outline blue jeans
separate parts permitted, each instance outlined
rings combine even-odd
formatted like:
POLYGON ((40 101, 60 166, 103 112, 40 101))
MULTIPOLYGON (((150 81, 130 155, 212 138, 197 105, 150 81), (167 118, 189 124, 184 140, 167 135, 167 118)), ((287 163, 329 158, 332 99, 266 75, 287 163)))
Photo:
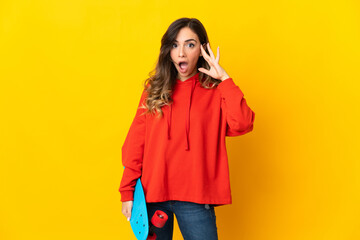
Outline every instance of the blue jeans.
POLYGON ((156 210, 160 210, 165 212, 168 216, 168 219, 163 228, 156 228, 155 232, 157 236, 157 240, 171 240, 173 237, 173 230, 174 214, 175 214, 184 240, 216 240, 218 239, 215 213, 214 206, 210 204, 200 204, 192 202, 179 201, 175 200, 170 201, 151 203, 147 203, 148 216, 150 221, 156 210))

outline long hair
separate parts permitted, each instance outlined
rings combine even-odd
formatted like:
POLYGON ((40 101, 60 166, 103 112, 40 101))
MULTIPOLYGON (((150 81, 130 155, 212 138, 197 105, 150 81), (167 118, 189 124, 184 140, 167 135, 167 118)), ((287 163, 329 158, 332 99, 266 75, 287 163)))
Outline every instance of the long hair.
MULTIPOLYGON (((176 83, 177 74, 177 70, 171 59, 170 52, 177 35, 180 30, 185 27, 189 27, 198 36, 201 46, 209 42, 206 31, 202 23, 197 18, 180 18, 173 22, 168 28, 161 40, 160 52, 155 69, 154 69, 149 73, 149 77, 144 82, 144 88, 147 92, 147 95, 145 103, 146 104, 140 107, 147 109, 143 114, 150 113, 155 113, 155 111, 159 113, 158 117, 163 116, 162 106, 171 104, 173 102, 172 95, 173 89, 176 83)), ((199 71, 199 81, 202 87, 210 89, 218 85, 222 80, 215 79, 199 71)), ((197 63, 197 68, 203 67, 208 70, 210 67, 206 60, 201 55, 197 63)), ((210 55, 206 47, 203 49, 210 55)))

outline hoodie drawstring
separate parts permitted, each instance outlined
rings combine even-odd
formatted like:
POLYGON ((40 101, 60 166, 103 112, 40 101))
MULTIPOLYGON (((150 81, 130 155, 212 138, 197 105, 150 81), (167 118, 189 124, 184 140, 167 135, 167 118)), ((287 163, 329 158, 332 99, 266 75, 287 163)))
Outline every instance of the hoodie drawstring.
POLYGON ((190 112, 192 96, 195 86, 195 78, 193 78, 192 82, 192 86, 190 94, 189 105, 187 114, 186 129, 186 146, 185 150, 189 150, 190 149, 189 144, 189 136, 190 120, 190 112))
MULTIPOLYGON (((190 90, 189 104, 188 107, 186 114, 186 124, 185 128, 186 134, 186 143, 185 150, 190 150, 189 141, 189 137, 190 119, 190 115, 191 103, 193 92, 196 86, 196 82, 198 75, 197 73, 192 79, 192 86, 190 90)), ((169 113, 167 118, 168 126, 168 139, 171 139, 170 134, 171 125, 172 115, 172 104, 170 104, 170 106, 169 113)))
POLYGON ((170 136, 171 122, 172 108, 172 104, 170 104, 169 109, 170 107, 169 113, 167 118, 168 126, 168 139, 170 139, 170 136))

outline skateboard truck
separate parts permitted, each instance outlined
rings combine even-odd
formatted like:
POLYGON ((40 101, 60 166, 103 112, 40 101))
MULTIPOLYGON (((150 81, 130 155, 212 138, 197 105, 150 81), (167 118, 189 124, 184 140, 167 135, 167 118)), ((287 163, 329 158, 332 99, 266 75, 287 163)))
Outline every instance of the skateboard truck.
POLYGON ((151 225, 149 230, 149 234, 147 240, 155 240, 157 236, 156 237, 155 230, 157 228, 162 228, 165 224, 168 219, 168 215, 164 212, 160 210, 156 210, 151 220, 151 225))

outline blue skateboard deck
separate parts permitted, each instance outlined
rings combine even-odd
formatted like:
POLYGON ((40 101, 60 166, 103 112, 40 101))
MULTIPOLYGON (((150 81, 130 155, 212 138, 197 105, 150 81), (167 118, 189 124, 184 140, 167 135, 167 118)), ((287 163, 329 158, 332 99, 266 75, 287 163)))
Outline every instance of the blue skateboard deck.
POLYGON ((134 195, 134 199, 133 204, 130 221, 130 224, 135 235, 138 240, 146 240, 148 236, 149 232, 149 225, 147 209, 145 197, 142 185, 140 178, 138 178, 135 186, 134 195))

